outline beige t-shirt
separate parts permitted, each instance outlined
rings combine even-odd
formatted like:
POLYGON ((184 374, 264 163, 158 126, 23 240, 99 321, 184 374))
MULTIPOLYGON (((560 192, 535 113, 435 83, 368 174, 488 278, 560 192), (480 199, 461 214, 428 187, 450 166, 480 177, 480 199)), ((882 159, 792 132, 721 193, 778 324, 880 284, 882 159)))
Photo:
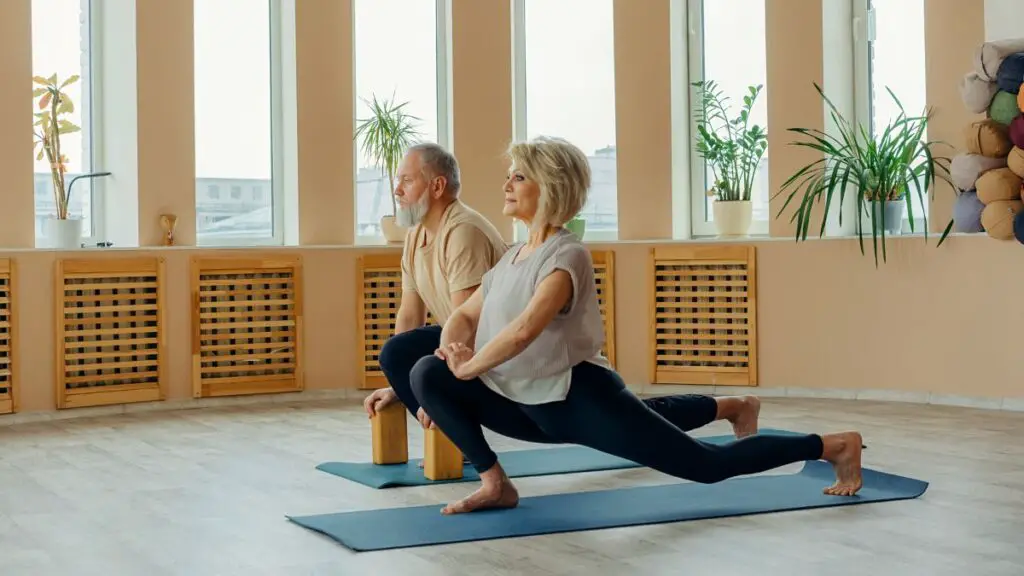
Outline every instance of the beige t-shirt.
POLYGON ((429 312, 439 324, 443 325, 454 311, 451 300, 451 293, 478 286, 482 282, 483 275, 500 260, 508 248, 496 227, 479 213, 457 199, 447 207, 443 215, 436 235, 428 243, 425 232, 421 225, 414 226, 407 234, 402 257, 402 288, 419 294, 429 312))

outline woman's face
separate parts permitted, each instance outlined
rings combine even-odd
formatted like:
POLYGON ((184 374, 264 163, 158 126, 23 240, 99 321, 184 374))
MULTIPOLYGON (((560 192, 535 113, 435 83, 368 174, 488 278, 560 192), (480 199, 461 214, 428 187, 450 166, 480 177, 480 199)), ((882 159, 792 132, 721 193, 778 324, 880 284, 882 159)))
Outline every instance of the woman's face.
POLYGON ((528 225, 531 223, 537 212, 540 195, 539 185, 534 181, 528 178, 513 164, 509 171, 509 175, 503 188, 505 199, 503 210, 503 215, 518 219, 528 225))

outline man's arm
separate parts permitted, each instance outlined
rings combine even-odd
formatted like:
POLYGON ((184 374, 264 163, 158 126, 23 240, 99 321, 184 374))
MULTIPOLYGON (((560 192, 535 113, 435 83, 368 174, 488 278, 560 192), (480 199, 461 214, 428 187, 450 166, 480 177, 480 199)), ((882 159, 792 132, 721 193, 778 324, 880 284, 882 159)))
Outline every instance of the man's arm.
POLYGON ((483 292, 476 289, 453 313, 443 327, 440 342, 440 348, 446 348, 450 343, 458 342, 470 348, 474 340, 483 302, 483 292))
POLYGON ((396 321, 394 334, 397 335, 410 330, 421 327, 426 323, 426 308, 424 303, 416 291, 408 290, 403 290, 401 302, 396 317, 396 321))

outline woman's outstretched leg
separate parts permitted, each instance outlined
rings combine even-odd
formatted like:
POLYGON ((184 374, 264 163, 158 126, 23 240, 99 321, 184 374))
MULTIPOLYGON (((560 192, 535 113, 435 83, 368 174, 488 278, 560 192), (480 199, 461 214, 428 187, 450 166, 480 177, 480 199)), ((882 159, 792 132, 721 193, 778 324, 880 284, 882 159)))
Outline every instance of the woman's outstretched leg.
POLYGON ((795 436, 751 436, 723 445, 714 445, 692 438, 668 420, 650 409, 626 388, 615 372, 583 362, 573 369, 573 383, 567 400, 522 408, 543 430, 557 440, 585 445, 638 463, 677 477, 701 483, 713 483, 737 476, 767 471, 795 462, 824 459, 832 463, 837 472, 837 483, 825 490, 831 494, 851 495, 861 488, 860 458, 861 440, 859 433, 851 432, 821 436, 814 434, 795 436))

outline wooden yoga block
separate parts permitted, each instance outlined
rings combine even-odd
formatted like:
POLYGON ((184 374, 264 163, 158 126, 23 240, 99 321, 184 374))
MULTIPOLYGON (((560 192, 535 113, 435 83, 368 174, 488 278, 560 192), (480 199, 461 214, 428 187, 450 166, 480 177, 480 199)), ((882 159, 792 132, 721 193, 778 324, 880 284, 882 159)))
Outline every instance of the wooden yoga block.
POLYGON ((398 464, 408 462, 408 444, 406 408, 401 402, 394 402, 380 411, 371 418, 372 426, 372 451, 374 464, 398 464))
POLYGON ((444 434, 439 428, 425 429, 424 450, 424 476, 430 480, 446 480, 462 478, 463 474, 463 456, 461 452, 444 434))

